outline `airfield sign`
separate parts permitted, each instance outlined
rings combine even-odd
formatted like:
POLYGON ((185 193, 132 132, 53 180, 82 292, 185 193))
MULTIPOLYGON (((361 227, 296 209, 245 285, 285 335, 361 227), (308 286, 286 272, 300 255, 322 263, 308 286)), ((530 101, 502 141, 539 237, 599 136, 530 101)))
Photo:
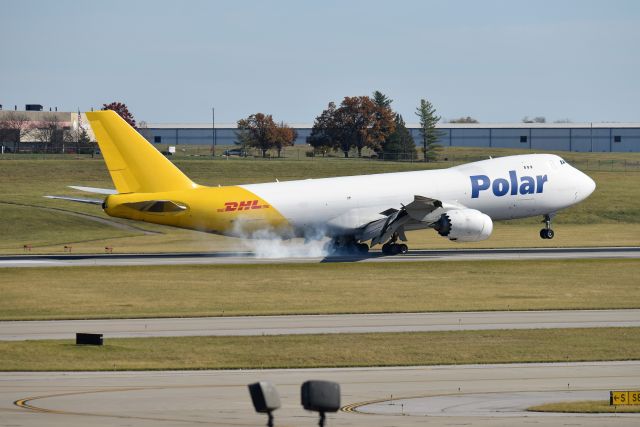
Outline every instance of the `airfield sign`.
POLYGON ((640 405, 640 391, 610 391, 610 405, 620 406, 621 405, 640 405))

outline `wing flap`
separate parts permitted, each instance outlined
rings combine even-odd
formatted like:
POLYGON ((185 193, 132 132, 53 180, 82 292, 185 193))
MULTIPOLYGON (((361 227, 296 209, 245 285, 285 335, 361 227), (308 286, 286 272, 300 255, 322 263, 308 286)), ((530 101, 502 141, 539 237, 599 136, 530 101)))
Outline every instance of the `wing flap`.
POLYGON ((386 217, 370 222, 364 226, 359 237, 361 241, 371 240, 371 246, 381 243, 383 243, 390 239, 393 234, 396 232, 402 241, 407 241, 404 229, 405 225, 412 223, 431 223, 439 216, 439 212, 433 212, 442 209, 443 205, 441 201, 419 195, 415 195, 413 201, 399 210, 390 208, 380 213, 386 217))

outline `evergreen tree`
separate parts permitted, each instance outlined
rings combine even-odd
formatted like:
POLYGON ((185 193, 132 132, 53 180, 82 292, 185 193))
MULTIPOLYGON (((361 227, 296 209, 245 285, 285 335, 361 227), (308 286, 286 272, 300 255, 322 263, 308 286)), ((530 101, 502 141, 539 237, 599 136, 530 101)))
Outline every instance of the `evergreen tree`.
POLYGON ((390 108, 393 101, 393 100, 389 98, 385 95, 379 91, 374 91, 373 94, 373 100, 376 105, 382 108, 390 108))
POLYGON ((394 132, 390 134, 383 146, 383 150, 384 160, 413 160, 417 158, 416 146, 414 140, 406 126, 405 122, 400 114, 395 114, 395 128, 394 132))
POLYGON ((422 149, 424 158, 424 162, 436 161, 438 152, 443 148, 437 142, 441 134, 436 128, 436 125, 441 117, 436 115, 436 110, 430 102, 421 98, 420 105, 416 110, 416 114, 419 118, 420 124, 420 131, 423 145, 422 149))

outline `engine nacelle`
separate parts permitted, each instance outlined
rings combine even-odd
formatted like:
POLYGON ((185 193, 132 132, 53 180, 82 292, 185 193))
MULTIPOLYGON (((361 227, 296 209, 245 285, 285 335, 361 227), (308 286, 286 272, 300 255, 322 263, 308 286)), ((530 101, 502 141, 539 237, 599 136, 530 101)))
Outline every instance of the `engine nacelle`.
POLYGON ((491 218, 487 215, 475 209, 456 209, 445 212, 433 226, 441 236, 446 237, 452 241, 461 242, 474 242, 487 239, 491 235, 493 228, 493 224, 491 218))

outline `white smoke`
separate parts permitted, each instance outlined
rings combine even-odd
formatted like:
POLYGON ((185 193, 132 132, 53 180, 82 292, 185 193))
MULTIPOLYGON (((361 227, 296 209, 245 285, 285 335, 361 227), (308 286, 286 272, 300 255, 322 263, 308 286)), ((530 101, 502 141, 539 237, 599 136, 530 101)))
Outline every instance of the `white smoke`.
POLYGON ((250 233, 243 231, 241 226, 237 225, 234 230, 234 234, 240 237, 242 246, 247 250, 252 252, 256 258, 270 259, 289 258, 319 258, 329 256, 328 245, 330 239, 318 230, 314 230, 312 234, 305 239, 299 238, 285 239, 279 234, 272 230, 264 229, 255 231, 250 233))

